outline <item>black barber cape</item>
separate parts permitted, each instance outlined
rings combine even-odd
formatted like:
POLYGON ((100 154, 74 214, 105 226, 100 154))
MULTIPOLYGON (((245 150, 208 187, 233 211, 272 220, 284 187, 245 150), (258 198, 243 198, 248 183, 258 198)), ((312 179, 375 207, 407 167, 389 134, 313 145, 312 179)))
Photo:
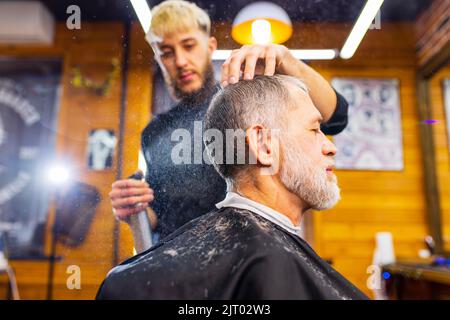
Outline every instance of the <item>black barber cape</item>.
POLYGON ((128 260, 111 270, 97 294, 97 299, 259 299, 368 299, 365 295, 331 267, 328 263, 321 259, 304 240, 253 212, 241 209, 226 207, 206 214, 188 223, 147 251, 128 260))
MULTIPOLYGON (((217 85, 213 93, 204 102, 197 105, 191 105, 181 102, 167 112, 156 116, 147 126, 142 133, 141 141, 143 154, 147 165, 146 181, 154 191, 155 198, 150 205, 158 217, 158 223, 157 230, 162 238, 171 233, 189 221, 199 216, 215 209, 214 205, 224 199, 226 194, 226 183, 215 170, 213 166, 203 162, 199 164, 195 162, 195 152, 203 152, 204 147, 201 134, 196 129, 200 128, 213 94, 221 87, 217 85), (181 153, 180 144, 188 144, 184 151, 188 150, 187 158, 191 161, 175 164, 172 155, 181 153), (190 139, 185 136, 180 137, 183 133, 189 133, 190 139), (195 149, 194 145, 200 145, 201 150, 195 149)), ((348 104, 344 97, 337 93, 337 104, 334 114, 328 122, 321 125, 321 129, 325 134, 332 135, 339 133, 347 126, 347 120, 348 104)))

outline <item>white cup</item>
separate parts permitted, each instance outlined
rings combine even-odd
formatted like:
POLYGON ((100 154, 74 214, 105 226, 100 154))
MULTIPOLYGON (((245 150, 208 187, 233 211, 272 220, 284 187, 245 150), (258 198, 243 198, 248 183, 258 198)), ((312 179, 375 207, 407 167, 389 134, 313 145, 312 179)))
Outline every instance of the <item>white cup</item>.
POLYGON ((393 245, 393 240, 391 232, 377 232, 375 238, 376 236, 376 247, 374 257, 374 264, 379 265, 385 265, 390 264, 395 262, 395 257, 393 245))

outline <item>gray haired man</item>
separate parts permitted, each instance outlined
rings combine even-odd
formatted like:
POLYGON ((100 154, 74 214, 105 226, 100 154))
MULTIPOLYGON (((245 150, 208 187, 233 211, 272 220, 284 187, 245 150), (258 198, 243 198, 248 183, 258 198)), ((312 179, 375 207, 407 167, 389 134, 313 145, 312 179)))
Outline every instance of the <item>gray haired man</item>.
POLYGON ((99 291, 98 298, 105 299, 127 298, 136 299, 367 299, 367 297, 315 253, 311 247, 300 237, 300 223, 305 213, 311 209, 322 210, 332 207, 339 199, 339 190, 333 170, 333 159, 337 149, 320 130, 322 116, 313 103, 303 82, 290 76, 275 75, 271 77, 263 76, 229 85, 214 96, 206 115, 204 140, 215 168, 227 182, 228 192, 224 200, 216 204, 217 209, 190 222, 167 237, 150 250, 127 261, 112 270, 99 291), (245 132, 227 139, 227 130, 245 132), (244 138, 244 147, 240 147, 240 138, 244 138))

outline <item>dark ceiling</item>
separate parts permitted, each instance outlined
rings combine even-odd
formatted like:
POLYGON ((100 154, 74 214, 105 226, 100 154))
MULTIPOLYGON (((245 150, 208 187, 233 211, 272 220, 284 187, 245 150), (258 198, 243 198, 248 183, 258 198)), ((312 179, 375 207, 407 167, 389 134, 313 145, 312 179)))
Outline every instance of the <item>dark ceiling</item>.
MULTIPOLYGON (((361 11, 366 0, 271 0, 286 10, 288 14, 293 21, 340 21, 342 22, 355 21, 361 11)), ((62 21, 67 19, 66 9, 69 5, 76 4, 80 6, 83 19, 91 21, 94 20, 119 20, 128 21, 137 19, 129 0, 41 0, 52 12, 57 19, 62 21)), ((381 12, 381 19, 384 21, 414 21, 422 11, 429 6, 431 0, 385 0, 381 12)), ((208 0, 196 0, 195 2, 202 8, 206 9, 214 21, 232 21, 239 10, 249 3, 256 2, 255 0, 222 0, 218 1, 208 0)), ((150 6, 154 6, 162 2, 162 0, 147 0, 150 6)))

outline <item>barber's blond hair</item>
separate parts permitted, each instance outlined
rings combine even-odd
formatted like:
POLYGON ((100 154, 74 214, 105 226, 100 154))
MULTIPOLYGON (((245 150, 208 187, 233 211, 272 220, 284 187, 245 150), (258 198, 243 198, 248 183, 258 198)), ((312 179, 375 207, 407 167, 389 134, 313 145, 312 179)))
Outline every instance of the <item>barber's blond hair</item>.
POLYGON ((181 0, 167 0, 152 9, 152 18, 150 30, 151 38, 162 38, 166 35, 172 34, 177 32, 190 30, 196 28, 204 32, 209 36, 210 34, 211 22, 208 14, 194 3, 181 0))

